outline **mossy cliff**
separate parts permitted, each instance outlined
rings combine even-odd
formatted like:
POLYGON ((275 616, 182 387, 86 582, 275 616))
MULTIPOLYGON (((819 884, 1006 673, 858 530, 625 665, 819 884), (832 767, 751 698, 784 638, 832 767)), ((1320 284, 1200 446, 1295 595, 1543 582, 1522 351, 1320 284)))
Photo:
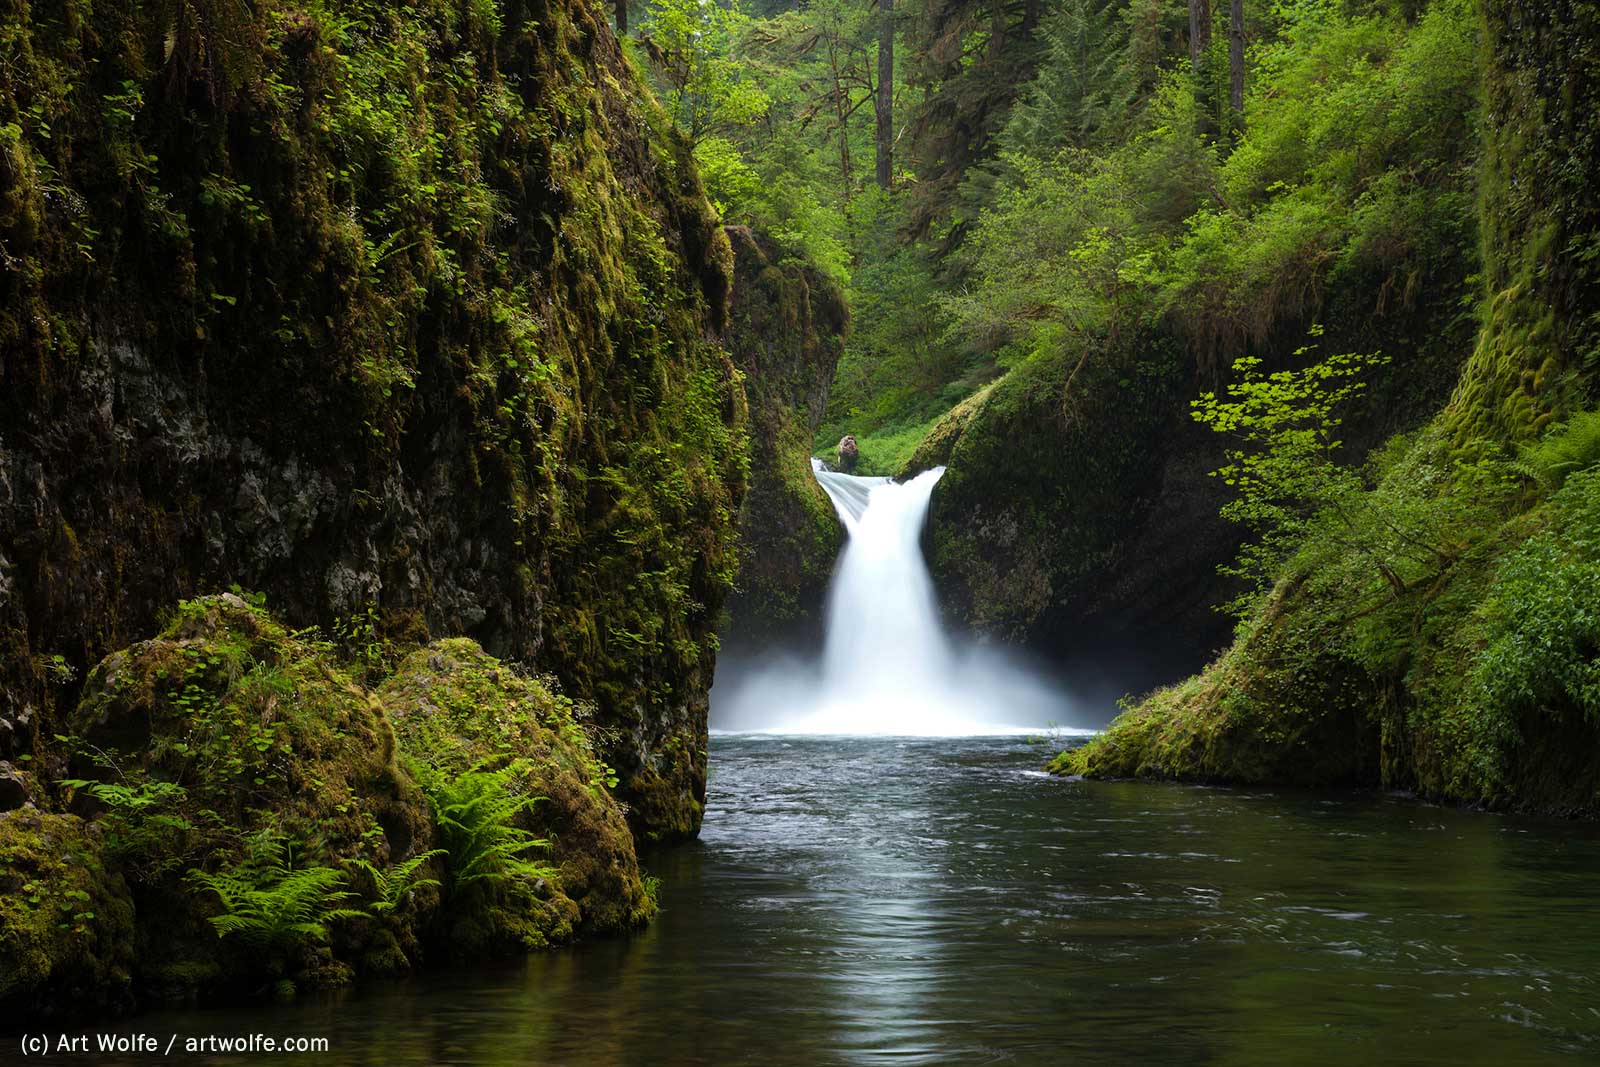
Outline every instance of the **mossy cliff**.
MULTIPOLYGON (((1392 7, 1276 8, 1252 26, 1249 97, 1238 123, 1203 112, 1217 85, 1187 78, 1188 57, 1158 46, 1131 64, 1159 63, 1119 132, 1102 114, 1081 131, 1065 112, 1048 122, 1026 116, 1066 82, 1042 80, 1030 88, 1013 147, 970 187, 989 191, 954 268, 969 273, 936 303, 950 322, 944 337, 969 349, 969 368, 992 366, 1004 375, 950 412, 925 435, 909 467, 946 463, 950 469, 933 498, 932 566, 951 613, 995 638, 1032 644, 1079 674, 1097 669, 1132 686, 1183 676, 1228 639, 1226 622, 1212 609, 1238 593, 1216 573, 1239 546, 1239 529, 1218 516, 1229 490, 1209 473, 1224 465, 1229 441, 1194 421, 1193 402, 1238 384, 1243 359, 1267 374, 1294 372, 1339 353, 1382 353, 1389 362, 1368 380, 1358 411, 1343 411, 1342 457, 1354 463, 1395 433, 1419 428, 1443 405, 1471 348, 1479 275, 1476 165, 1481 91, 1472 70, 1479 34, 1464 0, 1392 7)), ((1088 77, 1061 42, 1041 62, 1054 79, 1088 77)))
MULTIPOLYGON (((954 409, 923 439, 903 473, 943 464, 949 468, 933 498, 931 562, 945 603, 957 618, 981 633, 1031 646, 1077 665, 1123 656, 1120 666, 1138 677, 1192 669, 1227 639, 1227 622, 1215 609, 1235 590, 1216 570, 1237 548, 1240 531, 1218 515, 1228 489, 1209 473, 1224 464, 1226 442, 1191 418, 1190 400, 1217 384, 1210 372, 1199 370, 1186 338, 1167 323, 1155 323, 1116 345, 1088 353, 1064 347, 1036 356, 954 409)), ((1328 317, 1322 351, 1408 351, 1401 370, 1389 369, 1373 385, 1369 401, 1349 419, 1349 447, 1358 454, 1400 429, 1414 428, 1442 403, 1472 334, 1454 302, 1471 262, 1461 262, 1441 288, 1441 298, 1383 316, 1370 314, 1374 287, 1363 277, 1340 277, 1315 309, 1283 326, 1251 350, 1275 368, 1296 366, 1305 330, 1318 315, 1328 317)))
POLYGON ((734 252, 734 275, 728 342, 732 357, 743 373, 749 401, 751 462, 748 492, 740 512, 741 560, 736 593, 729 604, 738 640, 764 642, 819 623, 823 599, 843 534, 830 502, 811 474, 811 444, 826 407, 828 392, 849 325, 848 309, 839 287, 814 267, 786 257, 775 243, 744 226, 728 229, 734 252))
POLYGON ((582 0, 257 2, 210 0, 178 4, 1 2, 0 250, 0 758, 41 750, 90 665, 150 631, 181 597, 234 584, 261 590, 294 626, 375 615, 381 636, 401 642, 468 634, 498 656, 535 665, 595 707, 636 826, 646 834, 681 837, 698 829, 704 786, 704 727, 718 613, 735 568, 734 523, 745 480, 744 396, 718 337, 725 327, 731 256, 689 156, 625 59, 599 8, 582 0))
POLYGON ((1460 802, 1587 814, 1600 812, 1600 711, 1595 675, 1600 638, 1600 417, 1593 410, 1600 359, 1600 215, 1592 191, 1600 181, 1593 117, 1600 105, 1600 8, 1587 2, 1550 5, 1489 0, 1484 5, 1486 129, 1482 208, 1488 294, 1482 332, 1449 402, 1423 432, 1394 441, 1374 468, 1373 488, 1350 505, 1349 544, 1308 544, 1290 560, 1276 587, 1242 625, 1236 642, 1204 673, 1133 706, 1102 736, 1055 761, 1062 772, 1245 782, 1381 784, 1460 802))
POLYGON ((290 632, 259 608, 226 595, 184 603, 160 636, 111 655, 94 670, 57 746, 40 768, 68 811, 49 815, 31 805, 0 816, 0 1006, 30 1017, 155 1000, 341 984, 357 974, 393 974, 433 960, 521 951, 639 925, 654 913, 621 807, 611 795, 585 710, 464 639, 439 642, 408 657, 377 691, 365 687, 366 664, 343 657, 315 631, 290 632), (498 773, 493 786, 516 798, 514 827, 479 827, 506 840, 520 833, 547 874, 523 878, 453 844, 442 820, 470 818, 452 807, 462 781, 498 773))

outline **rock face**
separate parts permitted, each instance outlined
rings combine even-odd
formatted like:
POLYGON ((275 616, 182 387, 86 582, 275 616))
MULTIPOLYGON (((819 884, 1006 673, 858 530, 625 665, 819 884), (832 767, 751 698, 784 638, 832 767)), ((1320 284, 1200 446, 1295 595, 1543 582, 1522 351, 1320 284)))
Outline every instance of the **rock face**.
POLYGON ((0 761, 0 812, 15 810, 32 801, 27 786, 22 776, 10 762, 0 761))
MULTIPOLYGON (((1163 328, 1149 328, 1115 348, 1090 353, 1062 350, 1037 356, 955 408, 924 438, 902 475, 943 464, 948 468, 933 499, 931 563, 943 601, 954 616, 981 634, 1034 647, 1076 675, 1103 669, 1121 686, 1107 698, 1181 677, 1198 668, 1230 638, 1231 621, 1214 609, 1235 591, 1217 572, 1239 545, 1240 529, 1218 516, 1228 489, 1208 473, 1224 464, 1226 440, 1192 420, 1190 400, 1218 384, 1199 373, 1179 339, 1163 328)), ((1373 383, 1367 406, 1346 419, 1348 448, 1356 455, 1401 430, 1414 428, 1443 402, 1471 335, 1453 306, 1427 306, 1384 318, 1358 314, 1364 292, 1353 284, 1328 295, 1324 352, 1403 350, 1409 336, 1431 340, 1373 383)), ((1306 324, 1298 324, 1260 352, 1270 366, 1288 366, 1306 324)))
POLYGON ((839 442, 836 449, 836 456, 839 470, 844 473, 853 473, 859 461, 860 455, 859 446, 855 436, 846 434, 839 442))
POLYGON ((729 604, 734 624, 727 637, 731 648, 745 641, 765 643, 816 626, 842 533, 829 501, 813 477, 810 462, 812 440, 826 408, 828 392, 848 327, 848 311, 838 286, 814 269, 782 260, 777 246, 743 226, 728 229, 735 254, 734 284, 730 315, 729 348, 744 375, 750 410, 751 454, 749 489, 740 513, 741 562, 737 592, 729 604))
POLYGON ((0 236, 8 261, 0 287, 0 757, 40 750, 89 665, 145 633, 182 597, 235 584, 261 592, 295 626, 368 616, 386 640, 471 635, 498 656, 536 665, 597 706, 637 829, 665 837, 696 832, 704 789, 704 727, 716 621, 736 563, 732 521, 744 493, 744 397, 717 337, 725 327, 730 255, 685 147, 640 85, 602 18, 580 0, 509 0, 486 7, 428 0, 401 9, 336 1, 311 13, 285 2, 209 5, 176 35, 159 8, 94 0, 63 16, 53 4, 3 3, 20 58, 0 75, 0 105, 23 120, 0 128, 0 236))

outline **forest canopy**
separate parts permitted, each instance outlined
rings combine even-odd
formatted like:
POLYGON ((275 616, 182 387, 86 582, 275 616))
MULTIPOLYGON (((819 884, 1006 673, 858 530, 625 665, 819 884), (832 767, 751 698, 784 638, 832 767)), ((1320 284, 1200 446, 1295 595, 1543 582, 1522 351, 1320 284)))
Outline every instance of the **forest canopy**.
POLYGON ((1215 380, 1240 356, 1314 320, 1329 290, 1352 278, 1376 294, 1375 312, 1453 300, 1468 314, 1476 299, 1477 19, 1467 0, 1281 0, 1227 5, 1171 0, 1032 0, 1021 5, 949 0, 922 5, 656 0, 634 17, 644 61, 674 117, 692 138, 711 195, 729 221, 754 225, 847 284, 855 321, 817 447, 854 432, 871 469, 894 470, 938 417, 998 375, 1047 351, 1114 352, 1149 326, 1178 335, 1192 358, 1186 371, 1215 380))

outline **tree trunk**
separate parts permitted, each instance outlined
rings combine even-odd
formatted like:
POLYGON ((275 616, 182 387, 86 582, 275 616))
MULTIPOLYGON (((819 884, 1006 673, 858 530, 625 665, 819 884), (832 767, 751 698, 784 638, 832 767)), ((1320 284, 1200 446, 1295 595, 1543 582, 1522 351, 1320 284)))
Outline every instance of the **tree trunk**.
POLYGON ((614 13, 616 33, 618 38, 626 37, 628 30, 628 0, 614 0, 614 13))
POLYGON ((893 0, 878 0, 881 22, 879 33, 877 64, 877 81, 875 106, 876 116, 876 181, 882 189, 888 190, 891 186, 893 121, 892 116, 894 77, 894 41, 893 0))
POLYGON ((1244 104, 1244 31, 1243 0, 1231 0, 1229 53, 1231 82, 1231 106, 1235 115, 1242 115, 1244 104))
POLYGON ((1189 24, 1189 36, 1191 67, 1197 74, 1200 68, 1201 52, 1199 37, 1199 0, 1189 0, 1188 4, 1189 24))
POLYGON ((1196 74, 1200 71, 1203 56, 1210 43, 1212 30, 1210 4, 1210 0, 1189 0, 1191 65, 1196 74))

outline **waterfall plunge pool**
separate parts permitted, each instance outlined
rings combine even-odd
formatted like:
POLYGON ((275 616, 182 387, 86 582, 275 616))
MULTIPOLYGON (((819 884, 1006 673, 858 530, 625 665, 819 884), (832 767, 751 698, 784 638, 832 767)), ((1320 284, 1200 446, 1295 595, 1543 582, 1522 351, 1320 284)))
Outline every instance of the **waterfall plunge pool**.
MULTIPOLYGON (((1247 1064, 1592 1062, 1600 1052, 1600 826, 1457 811, 1367 794, 1271 793, 1163 785, 1061 781, 1037 773, 1046 751, 1018 737, 918 740, 714 737, 710 796, 701 841, 646 858, 663 881, 661 917, 638 936, 285 1003, 147 1013, 103 1029, 156 1034, 254 1033, 328 1037, 329 1055, 284 1057, 281 1062, 482 1067, 899 1064, 1247 1064)), ((276 1061, 217 1056, 216 1064, 276 1061)))

